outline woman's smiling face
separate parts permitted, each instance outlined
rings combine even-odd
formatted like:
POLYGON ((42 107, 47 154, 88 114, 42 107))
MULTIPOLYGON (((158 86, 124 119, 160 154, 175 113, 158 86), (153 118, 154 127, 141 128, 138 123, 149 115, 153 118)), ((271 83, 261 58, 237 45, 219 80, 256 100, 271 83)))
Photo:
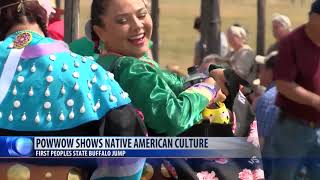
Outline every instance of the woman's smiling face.
POLYGON ((152 22, 151 17, 143 0, 111 0, 107 3, 106 13, 100 17, 102 21, 103 25, 99 26, 94 25, 94 30, 100 38, 102 42, 103 41, 108 52, 112 52, 117 53, 128 56, 133 56, 138 58, 144 55, 149 49, 148 43, 151 37, 152 29, 152 22))

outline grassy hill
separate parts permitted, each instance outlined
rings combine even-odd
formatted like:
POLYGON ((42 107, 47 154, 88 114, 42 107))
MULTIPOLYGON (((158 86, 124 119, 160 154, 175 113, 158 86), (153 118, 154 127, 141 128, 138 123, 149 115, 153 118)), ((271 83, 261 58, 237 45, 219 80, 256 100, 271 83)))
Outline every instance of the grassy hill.
MULTIPOLYGON (((192 65, 194 47, 194 43, 199 37, 198 33, 192 29, 194 18, 200 14, 200 0, 160 0, 160 63, 163 67, 168 64, 178 64, 184 69, 192 65)), ((256 4, 257 0, 220 0, 221 4, 222 31, 226 31, 227 27, 236 22, 245 26, 249 33, 249 43, 254 49, 256 46, 256 28, 257 24, 256 9, 256 4)), ((270 45, 273 41, 271 29, 271 18, 273 13, 280 13, 290 17, 295 27, 307 21, 307 15, 310 4, 310 0, 300 0, 307 3, 304 4, 297 0, 295 4, 290 3, 293 0, 267 0, 267 5, 266 46, 270 45)), ((90 5, 91 0, 81 0, 81 23, 82 27, 89 17, 90 5)))

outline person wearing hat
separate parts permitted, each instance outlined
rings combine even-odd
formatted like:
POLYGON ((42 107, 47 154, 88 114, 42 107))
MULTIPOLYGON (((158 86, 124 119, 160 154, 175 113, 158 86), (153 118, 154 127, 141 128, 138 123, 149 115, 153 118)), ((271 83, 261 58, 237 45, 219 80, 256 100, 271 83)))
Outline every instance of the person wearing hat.
POLYGON ((277 92, 273 79, 273 70, 276 59, 276 57, 278 53, 277 51, 273 51, 266 56, 256 56, 255 60, 259 64, 261 68, 259 73, 260 85, 266 87, 266 90, 262 96, 257 100, 256 107, 256 117, 260 143, 261 148, 263 148, 264 138, 270 135, 270 130, 275 121, 278 117, 278 109, 275 105, 275 103, 277 92))
POLYGON ((271 53, 273 51, 278 50, 279 42, 282 38, 288 35, 291 31, 292 25, 290 19, 286 16, 281 14, 275 13, 277 14, 273 14, 272 21, 272 29, 273 35, 276 41, 276 42, 269 47, 267 51, 267 54, 271 53))
MULTIPOLYGON (((320 153, 320 139, 319 135, 320 127, 320 35, 320 0, 316 0, 312 4, 308 22, 297 28, 287 36, 280 41, 279 48, 278 59, 275 64, 274 73, 274 78, 278 92, 276 103, 280 110, 279 118, 274 125, 271 133, 270 144, 272 147, 272 158, 275 158, 271 166, 271 173, 270 178, 275 180, 284 179, 289 180, 294 178, 301 164, 307 159, 312 160, 307 162, 309 179, 315 180, 320 179, 320 165, 319 161, 320 153)), ((264 145, 267 146, 267 141, 264 145)))

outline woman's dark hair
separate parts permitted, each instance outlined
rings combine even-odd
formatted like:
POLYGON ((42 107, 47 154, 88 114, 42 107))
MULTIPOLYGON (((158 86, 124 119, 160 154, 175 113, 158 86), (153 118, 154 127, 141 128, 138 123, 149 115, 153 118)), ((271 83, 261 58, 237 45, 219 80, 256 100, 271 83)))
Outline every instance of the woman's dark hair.
POLYGON ((14 26, 18 24, 22 24, 26 22, 31 23, 37 23, 40 27, 46 37, 47 35, 47 18, 48 18, 46 10, 41 6, 37 0, 28 0, 22 1, 22 5, 19 0, 1 0, 0 3, 0 20, 1 24, 0 31, 0 40, 4 40, 9 30, 14 26), (18 6, 19 6, 20 6, 20 12, 18 6))
POLYGON ((196 17, 194 21, 193 28, 196 30, 200 31, 201 23, 201 18, 200 17, 196 17))
MULTIPOLYGON (((96 53, 100 53, 99 50, 99 44, 100 40, 98 36, 94 31, 93 28, 95 25, 99 26, 103 26, 104 25, 102 20, 101 17, 102 15, 106 14, 107 10, 108 7, 111 0, 94 0, 92 1, 91 10, 91 17, 90 21, 91 25, 91 39, 94 43, 94 50, 96 53)), ((149 7, 147 2, 143 1, 143 2, 148 10, 149 8, 147 7, 149 7)))
POLYGON ((107 2, 108 4, 110 0, 94 0, 92 1, 91 10, 91 34, 92 40, 94 43, 94 51, 97 53, 99 53, 99 44, 100 40, 97 34, 94 32, 93 27, 93 26, 97 25, 98 26, 102 26, 103 24, 101 17, 103 15, 106 13, 107 6, 107 2))
POLYGON ((269 69, 273 69, 275 65, 277 57, 278 56, 274 56, 270 57, 270 59, 266 61, 265 66, 267 66, 265 67, 269 69))
POLYGON ((309 14, 314 13, 320 14, 320 0, 316 0, 311 4, 311 8, 309 14))
POLYGON ((235 23, 231 26, 234 26, 244 28, 241 24, 237 23, 235 23))

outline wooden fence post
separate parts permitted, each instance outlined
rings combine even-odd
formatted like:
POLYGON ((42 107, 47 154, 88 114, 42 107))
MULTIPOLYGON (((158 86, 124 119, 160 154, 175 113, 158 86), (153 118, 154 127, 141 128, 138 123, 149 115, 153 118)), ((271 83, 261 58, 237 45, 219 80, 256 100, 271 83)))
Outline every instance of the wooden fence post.
MULTIPOLYGON (((206 18, 206 14, 207 2, 205 0, 201 0, 201 8, 200 23, 200 30, 201 34, 200 41, 201 48, 200 49, 200 55, 201 61, 204 58, 207 52, 207 41, 206 43, 207 35, 207 31, 206 33, 207 26, 204 22, 206 18)), ((201 63, 200 61, 199 64, 201 63)))
POLYGON ((209 8, 210 8, 208 13, 209 17, 208 27, 207 32, 208 30, 208 54, 212 54, 212 53, 220 55, 220 49, 221 45, 220 40, 221 42, 220 36, 221 30, 220 9, 220 0, 210 0, 209 8))
POLYGON ((221 22, 220 17, 220 0, 202 0, 201 7, 201 32, 202 36, 201 40, 204 45, 204 51, 202 59, 205 55, 206 55, 214 53, 215 54, 220 54, 220 40, 221 42, 220 35, 221 32, 220 27, 221 22))
POLYGON ((66 43, 69 43, 78 38, 79 30, 79 22, 80 4, 80 0, 65 0, 65 12, 64 21, 65 31, 65 35, 64 39, 66 43))
POLYGON ((266 6, 266 1, 264 0, 257 0, 257 50, 256 50, 258 55, 264 55, 265 53, 265 31, 266 11, 265 11, 266 9, 265 4, 266 6))
POLYGON ((160 11, 159 6, 159 0, 152 0, 151 14, 153 22, 153 30, 151 39, 153 43, 152 51, 153 59, 158 62, 159 62, 159 15, 160 11))
POLYGON ((60 9, 61 7, 61 0, 55 0, 56 2, 56 8, 60 9))

